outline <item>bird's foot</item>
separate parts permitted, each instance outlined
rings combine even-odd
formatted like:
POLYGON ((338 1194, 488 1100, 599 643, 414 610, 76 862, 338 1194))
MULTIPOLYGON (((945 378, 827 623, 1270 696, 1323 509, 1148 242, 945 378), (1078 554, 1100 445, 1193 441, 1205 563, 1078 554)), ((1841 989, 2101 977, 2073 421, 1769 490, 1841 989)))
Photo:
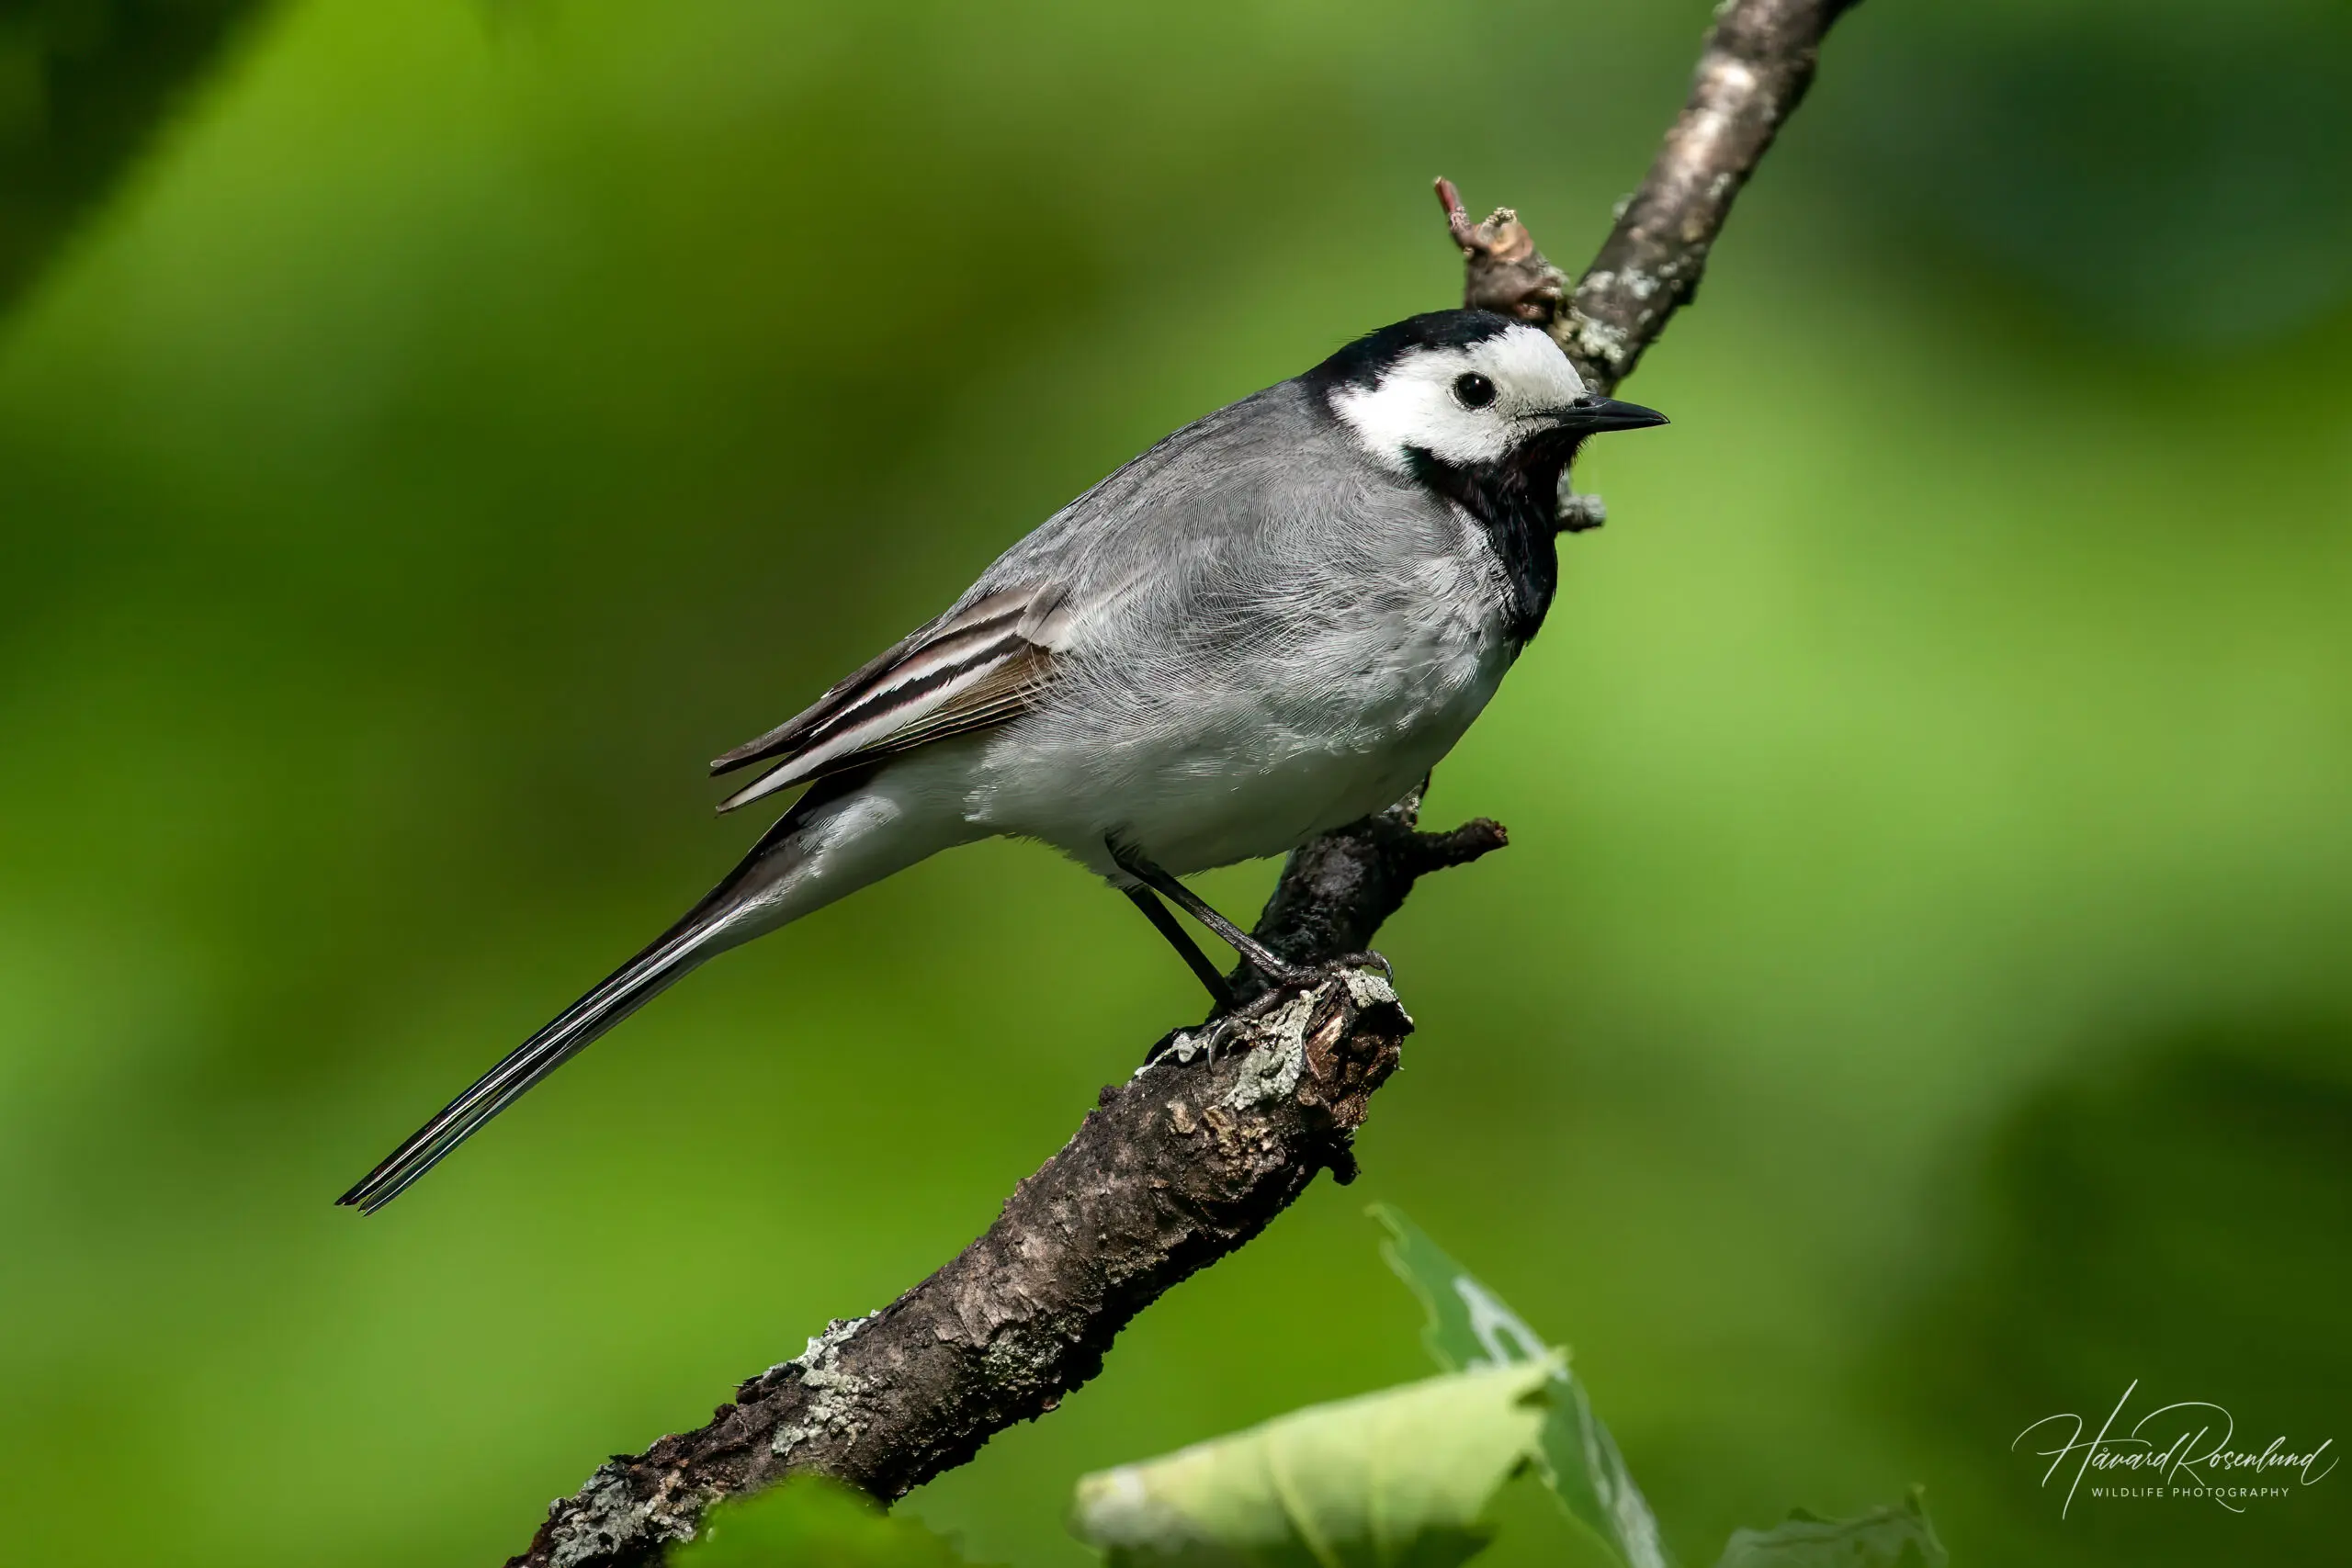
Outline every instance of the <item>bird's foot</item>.
POLYGON ((1250 970, 1253 971, 1268 987, 1278 990, 1304 988, 1320 977, 1328 966, 1319 964, 1299 964, 1289 962, 1253 940, 1246 939, 1246 945, 1228 937, 1228 942, 1250 970))
POLYGON ((1178 1029, 1168 1032, 1148 1049, 1139 1072, 1155 1065, 1172 1054, 1180 1063, 1190 1063, 1196 1054, 1204 1054, 1207 1061, 1214 1063, 1214 1031, 1203 1026, 1193 1030, 1178 1029))
POLYGON ((1212 1018, 1256 1019, 1290 998, 1335 977, 1368 969, 1376 969, 1394 986, 1394 970, 1388 960, 1376 951, 1360 951, 1309 964, 1296 964, 1277 958, 1272 966, 1250 965, 1261 983, 1259 987, 1247 993, 1238 1005, 1219 1010, 1212 1018))
POLYGON ((1218 1005, 1202 1023, 1192 1028, 1170 1031, 1149 1048, 1138 1073, 1170 1057, 1182 1064, 1213 1065, 1221 1055, 1219 1047, 1235 1024, 1255 1021, 1275 1012, 1303 993, 1333 980, 1376 969, 1394 987, 1394 970, 1388 960, 1376 951, 1365 950, 1306 965, 1276 958, 1267 967, 1250 966, 1261 984, 1237 1002, 1218 1005))

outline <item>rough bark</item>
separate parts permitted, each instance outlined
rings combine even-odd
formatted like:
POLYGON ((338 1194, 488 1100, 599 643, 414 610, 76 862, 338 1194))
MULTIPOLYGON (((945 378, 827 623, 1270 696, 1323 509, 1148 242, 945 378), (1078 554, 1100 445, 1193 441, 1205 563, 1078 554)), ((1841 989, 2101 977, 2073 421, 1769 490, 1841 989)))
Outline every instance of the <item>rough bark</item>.
POLYGON ((797 1357, 744 1382, 706 1426, 605 1463, 576 1495, 557 1502, 519 1564, 584 1568, 652 1562, 713 1503, 799 1471, 820 1471, 888 1500, 967 1461, 999 1429, 1044 1414, 1097 1372, 1116 1333, 1169 1288, 1253 1238, 1324 1169, 1352 1179, 1351 1140, 1374 1092, 1395 1069, 1410 1022, 1378 969, 1348 963, 1426 872, 1465 863, 1505 842, 1501 829, 1482 819, 1444 834, 1417 831, 1418 794, 1392 809, 1329 834, 1296 852, 1256 929, 1261 939, 1295 962, 1324 966, 1311 986, 1271 994, 1258 987, 1233 1014, 1163 1037, 1128 1083, 1108 1087, 1066 1146, 1018 1187, 987 1233, 936 1273, 868 1318, 835 1321, 797 1357))
POLYGON ((1500 208, 1484 222, 1471 225, 1451 182, 1438 181, 1439 196, 1466 264, 1465 303, 1544 325, 1562 344, 1594 390, 1606 394, 1629 376, 1675 310, 1692 300, 1711 250, 1736 197, 1813 82, 1820 44, 1836 20, 1860 0, 1724 0, 1704 41, 1690 96, 1641 185, 1621 208, 1612 231, 1570 296, 1562 272, 1544 259, 1513 210, 1500 208))
MULTIPOLYGON (((1324 1169, 1352 1179, 1351 1139, 1412 1026, 1384 976, 1356 957, 1423 874, 1473 860, 1506 842, 1502 829, 1483 819, 1442 834, 1418 830, 1419 793, 1395 808, 1326 835, 1294 852, 1255 931, 1291 961, 1321 966, 1309 985, 1272 992, 1238 971, 1236 1013, 1164 1038, 1127 1083, 1106 1088, 1067 1145, 1017 1188, 989 1231, 929 1279, 865 1319, 835 1321, 797 1357, 745 1382, 706 1426, 602 1465, 576 1495, 558 1500, 515 1568, 615 1568, 654 1562, 714 1503, 799 1471, 832 1474, 888 1501, 970 1458, 1000 1429, 1046 1413, 1098 1371, 1117 1332, 1169 1288, 1252 1239, 1324 1169)), ((1546 325, 1600 391, 1615 388, 1694 288, 1732 200, 1810 83, 1821 38, 1853 0, 1727 0, 1707 38, 1689 102, 1597 259, 1572 292, 1509 209, 1473 225, 1449 181, 1438 182, 1452 234, 1465 254, 1465 302, 1546 325)))
POLYGON ((1106 1088, 1067 1146, 1017 1188, 989 1231, 936 1274, 868 1318, 836 1321, 797 1359, 747 1381, 702 1430, 664 1438, 644 1455, 607 1462, 577 1497, 560 1504, 522 1562, 564 1564, 643 1562, 666 1540, 686 1538, 703 1506, 797 1471, 821 1471, 888 1500, 967 1460, 1001 1428, 1044 1414, 1097 1372, 1117 1331, 1168 1288, 1251 1239, 1324 1168, 1350 1168, 1349 1142, 1373 1092, 1393 1071, 1409 1022, 1377 971, 1336 969, 1306 989, 1286 992, 1190 1034, 1182 1034, 1125 1084, 1106 1088))

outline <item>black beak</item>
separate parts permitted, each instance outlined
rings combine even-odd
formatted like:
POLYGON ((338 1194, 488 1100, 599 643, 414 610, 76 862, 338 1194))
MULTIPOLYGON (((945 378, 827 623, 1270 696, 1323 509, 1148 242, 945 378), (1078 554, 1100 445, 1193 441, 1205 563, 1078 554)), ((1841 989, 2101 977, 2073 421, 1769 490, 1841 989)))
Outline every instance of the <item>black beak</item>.
POLYGON ((1667 416, 1650 408, 1598 396, 1587 396, 1569 405, 1561 414, 1562 427, 1580 434, 1652 427, 1669 423, 1667 416))

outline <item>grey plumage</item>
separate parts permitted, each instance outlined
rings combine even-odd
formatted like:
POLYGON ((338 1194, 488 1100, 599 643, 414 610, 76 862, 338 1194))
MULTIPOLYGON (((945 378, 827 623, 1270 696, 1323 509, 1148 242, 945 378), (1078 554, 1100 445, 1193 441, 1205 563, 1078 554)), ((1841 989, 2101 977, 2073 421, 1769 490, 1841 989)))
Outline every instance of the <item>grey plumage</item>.
POLYGON ((1207 415, 1125 465, 1004 553, 948 611, 862 669, 787 723, 716 760, 713 772, 770 764, 727 808, 805 783, 813 785, 715 890, 659 940, 502 1063, 339 1201, 371 1210, 389 1201, 531 1085, 697 964, 950 845, 995 835, 1033 838, 1062 850, 1142 900, 1152 897, 1122 863, 1178 874, 1275 852, 1399 799, 1453 746, 1491 695, 1551 600, 1556 485, 1579 440, 1593 431, 1661 423, 1647 411, 1589 397, 1560 350, 1539 331, 1478 313, 1453 310, 1398 322, 1307 373, 1207 415))

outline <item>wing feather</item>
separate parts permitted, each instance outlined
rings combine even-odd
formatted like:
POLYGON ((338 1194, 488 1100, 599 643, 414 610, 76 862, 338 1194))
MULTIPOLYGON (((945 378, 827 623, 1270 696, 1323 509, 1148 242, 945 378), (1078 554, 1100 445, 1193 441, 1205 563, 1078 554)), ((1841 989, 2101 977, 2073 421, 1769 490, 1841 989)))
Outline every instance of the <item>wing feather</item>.
POLYGON ((794 719, 714 761, 714 774, 767 761, 776 764, 721 804, 728 811, 778 791, 945 739, 1007 722, 1029 709, 1052 674, 1053 653, 1043 638, 1059 627, 1055 615, 1066 590, 1047 582, 994 592, 919 630, 831 689, 794 719))

